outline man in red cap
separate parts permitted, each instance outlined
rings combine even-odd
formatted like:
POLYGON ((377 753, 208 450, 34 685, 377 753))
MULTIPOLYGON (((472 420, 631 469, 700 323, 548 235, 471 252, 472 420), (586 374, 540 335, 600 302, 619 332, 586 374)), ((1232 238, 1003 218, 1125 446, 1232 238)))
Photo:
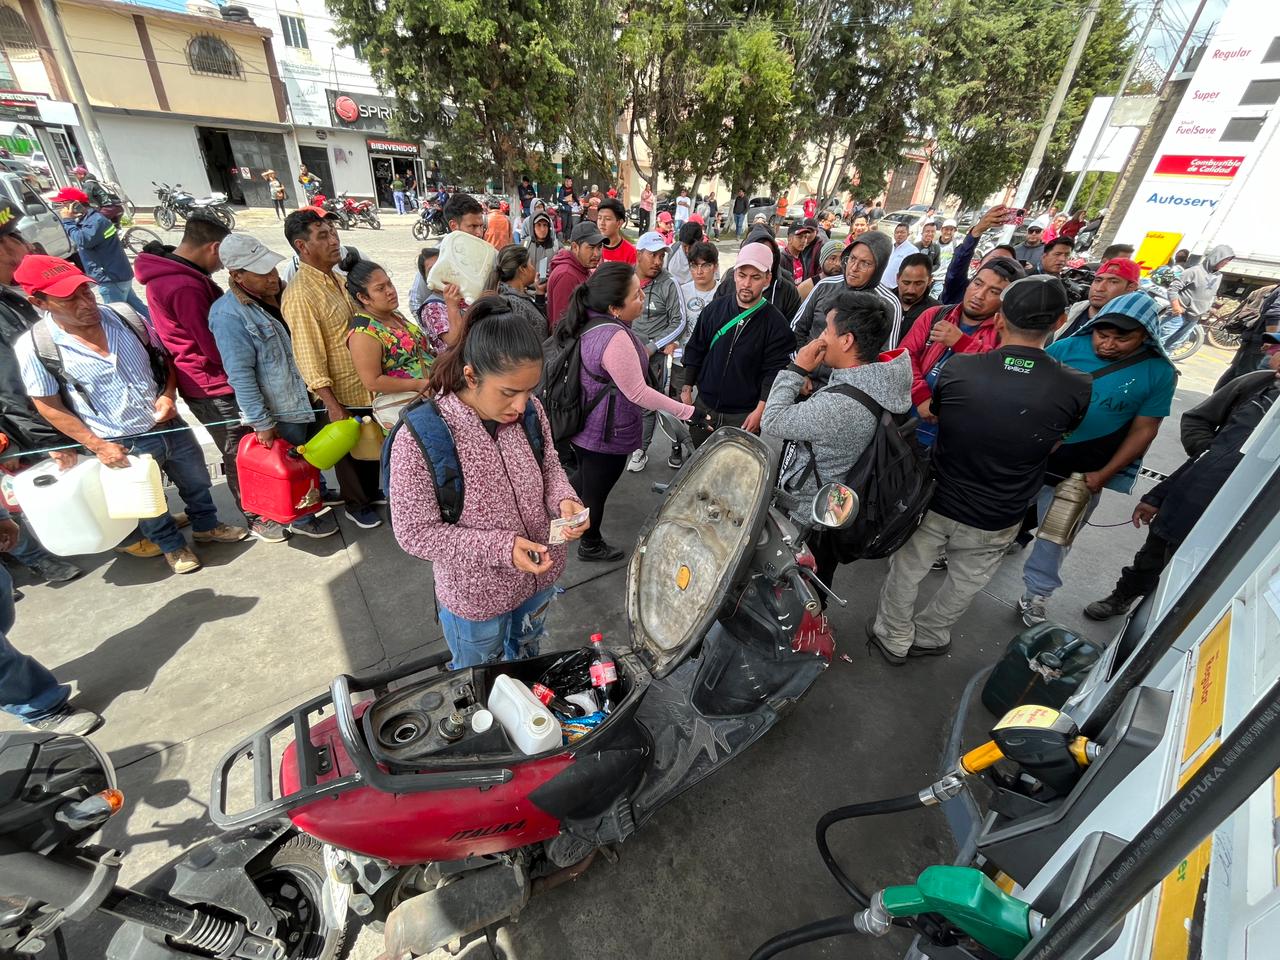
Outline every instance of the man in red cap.
MULTIPOLYGON (((247 529, 220 523, 210 492, 211 483, 200 446, 178 416, 175 405, 177 374, 139 319, 98 304, 92 294, 93 281, 65 259, 30 254, 13 273, 34 307, 46 313, 15 346, 24 384, 38 413, 61 433, 87 448, 108 468, 127 467, 130 455, 150 454, 177 487, 186 506, 195 542, 236 542, 248 536, 247 529)), ((142 535, 158 545, 175 573, 192 573, 202 565, 181 534, 173 517, 168 513, 138 521, 142 535)), ((64 469, 74 464, 76 453, 63 450, 52 455, 64 469)))
POLYGON ((147 306, 133 290, 133 270, 120 240, 116 224, 90 205, 90 199, 84 191, 74 187, 65 187, 50 200, 57 207, 65 230, 78 251, 85 271, 98 285, 104 303, 126 303, 144 317, 149 317, 147 306))
POLYGON ((1139 288, 1140 269, 1137 263, 1130 259, 1117 257, 1105 261, 1098 269, 1091 284, 1087 299, 1073 305, 1069 311, 1067 323, 1053 339, 1060 340, 1071 336, 1095 318, 1110 301, 1126 293, 1134 292, 1139 288))

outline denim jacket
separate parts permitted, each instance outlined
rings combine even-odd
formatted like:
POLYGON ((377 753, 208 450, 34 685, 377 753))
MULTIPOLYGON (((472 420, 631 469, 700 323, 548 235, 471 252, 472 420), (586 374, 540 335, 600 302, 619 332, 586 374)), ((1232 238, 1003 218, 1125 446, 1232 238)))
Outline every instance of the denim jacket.
POLYGON ((257 430, 266 430, 278 422, 305 423, 315 420, 307 388, 293 358, 291 341, 286 327, 246 294, 234 286, 210 307, 209 325, 217 344, 229 382, 233 389, 243 420, 257 430))

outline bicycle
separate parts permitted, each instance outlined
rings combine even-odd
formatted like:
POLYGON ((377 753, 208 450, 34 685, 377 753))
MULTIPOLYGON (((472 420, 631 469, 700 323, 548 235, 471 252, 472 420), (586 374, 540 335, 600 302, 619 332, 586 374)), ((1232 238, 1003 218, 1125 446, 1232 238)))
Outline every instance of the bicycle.
POLYGON ((141 253, 146 246, 153 241, 163 243, 163 239, 155 232, 147 228, 135 225, 128 228, 121 237, 121 242, 131 260, 141 253))

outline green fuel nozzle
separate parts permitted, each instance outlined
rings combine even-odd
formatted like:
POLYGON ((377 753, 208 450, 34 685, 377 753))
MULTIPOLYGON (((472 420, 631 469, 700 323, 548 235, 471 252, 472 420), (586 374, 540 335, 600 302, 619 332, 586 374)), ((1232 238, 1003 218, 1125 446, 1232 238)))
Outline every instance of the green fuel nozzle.
POLYGON ((876 893, 869 907, 855 917, 855 925, 861 932, 876 936, 884 936, 891 927, 893 918, 914 916, 924 913, 938 913, 999 958, 1012 958, 1017 956, 1043 924, 1044 918, 1027 904, 1004 892, 986 875, 974 868, 935 864, 925 869, 914 884, 889 887, 876 893))

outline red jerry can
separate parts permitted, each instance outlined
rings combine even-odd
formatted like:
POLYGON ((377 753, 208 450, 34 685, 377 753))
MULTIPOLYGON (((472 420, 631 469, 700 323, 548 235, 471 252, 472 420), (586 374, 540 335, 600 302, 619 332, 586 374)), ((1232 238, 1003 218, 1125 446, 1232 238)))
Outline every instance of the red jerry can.
POLYGON ((301 517, 318 512, 323 507, 320 495, 320 471, 305 460, 292 445, 277 437, 269 449, 262 446, 252 431, 240 440, 237 456, 243 511, 284 524, 290 523, 301 517))

